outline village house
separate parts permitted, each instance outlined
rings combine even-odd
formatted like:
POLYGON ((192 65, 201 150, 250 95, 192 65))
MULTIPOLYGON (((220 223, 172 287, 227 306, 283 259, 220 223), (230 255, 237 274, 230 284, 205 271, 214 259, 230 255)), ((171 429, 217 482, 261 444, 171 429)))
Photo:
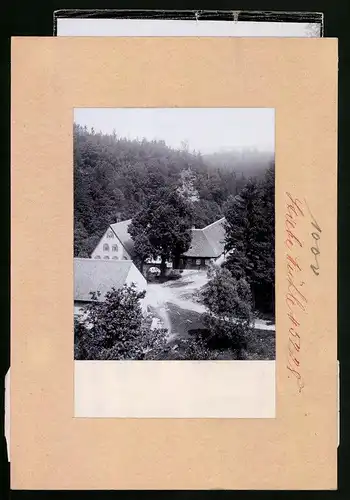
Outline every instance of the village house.
MULTIPOLYGON (((211 262, 221 262, 225 257, 224 245, 225 233, 224 222, 226 218, 222 218, 201 229, 191 228, 192 235, 190 249, 182 255, 180 259, 180 269, 206 269, 211 262)), ((109 225, 109 227, 90 256, 92 259, 115 260, 133 260, 135 256, 133 241, 128 231, 129 224, 131 223, 131 219, 109 225)), ((151 266, 160 264, 160 259, 157 261, 149 261, 145 268, 145 272, 151 266)))
MULTIPOLYGON (((79 316, 84 313, 84 309, 92 300, 91 292, 101 292, 98 300, 103 301, 107 292, 113 288, 118 289, 122 288, 125 284, 130 285, 134 283, 138 291, 147 290, 147 281, 131 260, 109 260, 82 258, 74 258, 74 315, 79 316)), ((147 308, 145 299, 142 299, 140 302, 143 313, 147 308)))
POLYGON ((92 253, 90 257, 94 259, 115 260, 132 260, 134 256, 133 247, 134 247, 132 238, 128 232, 128 228, 131 222, 131 219, 112 224, 108 228, 92 253))
POLYGON ((225 257, 225 230, 224 226, 225 218, 221 218, 213 223, 201 229, 192 228, 192 235, 190 249, 181 256, 180 263, 180 269, 206 269, 210 263, 221 263, 225 257))

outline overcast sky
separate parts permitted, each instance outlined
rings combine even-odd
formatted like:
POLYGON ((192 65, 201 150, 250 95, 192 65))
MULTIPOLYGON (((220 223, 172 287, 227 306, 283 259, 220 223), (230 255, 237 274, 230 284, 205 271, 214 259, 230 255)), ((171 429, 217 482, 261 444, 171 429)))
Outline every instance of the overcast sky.
POLYGON ((181 148, 183 141, 188 141, 189 149, 209 153, 224 149, 243 148, 252 148, 263 151, 274 152, 275 134, 275 126, 274 109, 268 108, 75 108, 74 113, 74 121, 82 126, 86 125, 89 129, 94 128, 95 132, 112 133, 114 129, 117 136, 131 139, 140 138, 164 140, 168 146, 175 148, 181 148))

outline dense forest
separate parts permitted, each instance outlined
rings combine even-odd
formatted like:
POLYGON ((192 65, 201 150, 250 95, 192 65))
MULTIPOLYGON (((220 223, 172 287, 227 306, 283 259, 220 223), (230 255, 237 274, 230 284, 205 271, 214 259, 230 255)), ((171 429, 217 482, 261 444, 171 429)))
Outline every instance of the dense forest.
POLYGON ((192 224, 200 229, 223 216, 229 199, 241 192, 251 177, 259 181, 264 178, 266 170, 274 161, 270 155, 258 155, 253 151, 240 152, 228 151, 211 155, 202 155, 198 152, 191 152, 185 142, 182 150, 176 150, 167 146, 164 141, 131 140, 113 135, 105 135, 74 123, 74 256, 88 257, 109 224, 131 218, 142 211, 150 198, 165 187, 177 189, 178 193, 185 197, 192 207, 192 224))

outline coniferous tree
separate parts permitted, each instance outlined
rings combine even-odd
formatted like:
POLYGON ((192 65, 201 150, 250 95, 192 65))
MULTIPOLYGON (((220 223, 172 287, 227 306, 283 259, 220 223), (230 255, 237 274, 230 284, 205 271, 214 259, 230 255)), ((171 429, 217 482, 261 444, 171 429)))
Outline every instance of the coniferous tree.
POLYGON ((266 174, 265 178, 262 182, 250 181, 238 195, 230 199, 225 210, 226 222, 225 226, 226 232, 225 247, 229 254, 225 266, 236 279, 246 278, 251 287, 256 308, 265 309, 268 301, 269 308, 273 310, 274 304, 274 282, 275 276, 274 265, 274 170, 273 165, 266 174))

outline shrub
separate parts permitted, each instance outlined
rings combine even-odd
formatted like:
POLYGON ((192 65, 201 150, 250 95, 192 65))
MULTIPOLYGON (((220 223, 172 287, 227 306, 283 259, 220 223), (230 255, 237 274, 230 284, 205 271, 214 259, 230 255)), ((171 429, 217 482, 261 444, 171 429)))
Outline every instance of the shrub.
POLYGON ((168 279, 171 280, 176 280, 180 278, 181 278, 181 274, 182 274, 180 270, 176 269, 172 269, 167 276, 168 279))
POLYGON ((107 293, 104 302, 96 301, 98 293, 93 296, 94 300, 86 309, 83 322, 75 320, 75 359, 114 360, 132 359, 136 360, 156 355, 156 353, 163 349, 166 343, 166 330, 162 329, 151 330, 149 318, 143 317, 140 301, 145 296, 145 292, 139 292, 134 285, 129 286, 125 285, 120 290, 113 289, 107 293))
POLYGON ((196 338, 180 339, 174 347, 174 348, 171 354, 173 359, 182 360, 209 360, 214 354, 207 346, 203 340, 199 337, 196 338))
POLYGON ((215 269, 211 269, 209 282, 203 287, 202 294, 202 299, 204 304, 207 308, 207 312, 203 315, 204 322, 210 333, 206 341, 207 345, 212 348, 227 349, 232 349, 237 353, 238 357, 243 356, 247 345, 247 339, 251 331, 253 324, 253 316, 251 292, 248 283, 243 279, 236 280, 227 269, 219 268, 215 269))

